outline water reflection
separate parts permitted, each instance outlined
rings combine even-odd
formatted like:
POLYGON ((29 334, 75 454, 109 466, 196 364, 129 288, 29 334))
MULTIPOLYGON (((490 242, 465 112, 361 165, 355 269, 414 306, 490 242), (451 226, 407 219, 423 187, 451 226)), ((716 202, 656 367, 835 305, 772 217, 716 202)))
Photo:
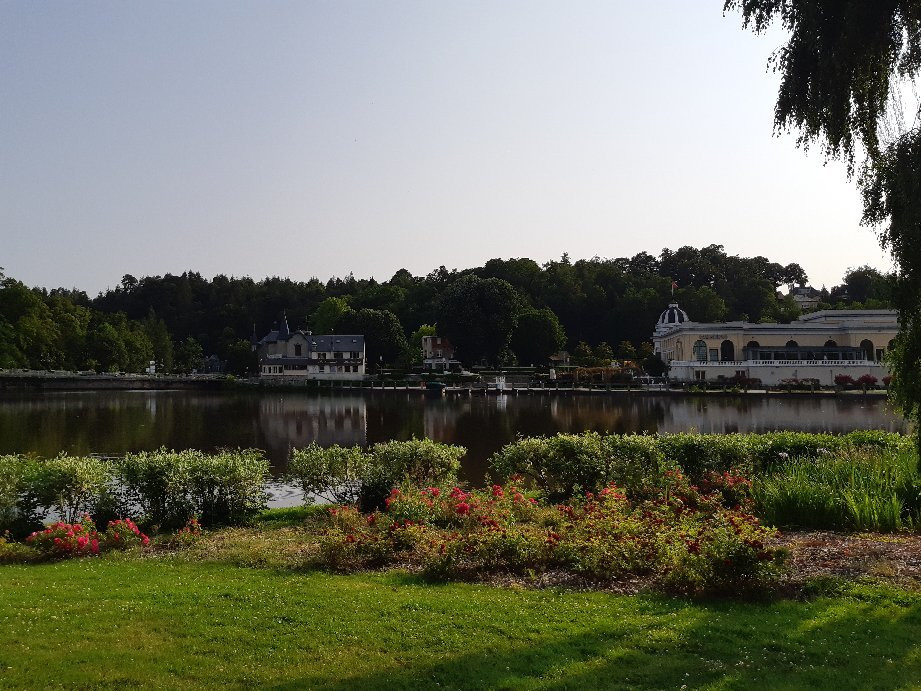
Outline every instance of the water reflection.
POLYGON ((367 445, 382 441, 423 436, 468 447, 463 470, 465 478, 475 482, 483 477, 489 455, 516 437, 588 430, 619 432, 738 432, 783 429, 838 432, 860 429, 906 430, 904 422, 882 400, 762 397, 742 398, 629 395, 593 396, 511 396, 428 398, 415 393, 360 395, 280 393, 233 393, 129 391, 125 392, 67 392, 0 396, 0 451, 53 455, 59 452, 117 454, 133 450, 167 448, 197 448, 208 451, 224 447, 257 447, 266 451, 276 471, 283 469, 290 450, 315 441, 322 445, 367 445))

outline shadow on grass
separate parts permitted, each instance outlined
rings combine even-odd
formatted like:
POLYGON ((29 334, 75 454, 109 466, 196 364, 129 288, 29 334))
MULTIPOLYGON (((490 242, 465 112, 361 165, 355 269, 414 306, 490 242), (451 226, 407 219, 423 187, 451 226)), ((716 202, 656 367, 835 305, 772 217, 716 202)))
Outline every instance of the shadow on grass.
MULTIPOLYGON (((404 654, 397 653, 383 669, 334 681, 320 675, 305 676, 273 686, 280 690, 314 688, 330 690, 439 688, 444 689, 514 688, 588 689, 685 688, 715 687, 722 688, 879 688, 912 687, 921 681, 921 645, 916 634, 921 623, 921 597, 874 587, 854 586, 840 599, 825 598, 811 602, 778 601, 770 605, 734 602, 694 603, 660 596, 636 596, 631 611, 642 615, 639 626, 635 617, 611 618, 586 623, 587 628, 578 632, 547 629, 555 617, 548 609, 548 621, 533 631, 509 636, 507 646, 489 648, 470 640, 471 652, 441 651, 439 663, 420 664, 414 659, 412 639, 408 636, 404 654)), ((420 583, 414 576, 392 580, 408 586, 420 583)), ((502 613, 498 613, 496 626, 501 628, 502 613)))

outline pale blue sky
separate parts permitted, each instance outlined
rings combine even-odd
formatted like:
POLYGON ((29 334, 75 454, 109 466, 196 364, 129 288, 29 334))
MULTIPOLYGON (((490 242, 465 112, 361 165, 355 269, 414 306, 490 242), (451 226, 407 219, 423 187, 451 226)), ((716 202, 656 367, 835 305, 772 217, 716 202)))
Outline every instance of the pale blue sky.
POLYGON ((848 265, 890 266, 872 231, 859 226, 860 199, 841 168, 795 148, 793 138, 771 136, 776 77, 766 72, 766 59, 783 38, 779 33, 758 38, 741 30, 739 16, 722 16, 720 0, 558 2, 332 1, 324 2, 0 2, 0 267, 31 285, 76 286, 92 292, 117 284, 121 276, 197 270, 206 275, 286 275, 300 279, 348 274, 386 279, 402 266, 418 275, 443 264, 452 269, 478 265, 492 257, 614 257, 684 245, 724 244, 728 252, 802 263, 815 285, 837 283, 848 265))

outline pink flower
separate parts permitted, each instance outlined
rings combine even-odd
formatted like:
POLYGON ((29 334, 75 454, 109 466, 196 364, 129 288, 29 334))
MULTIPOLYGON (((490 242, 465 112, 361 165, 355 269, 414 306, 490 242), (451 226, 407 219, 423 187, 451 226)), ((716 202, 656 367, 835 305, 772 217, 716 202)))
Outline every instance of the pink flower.
POLYGON ((494 497, 499 498, 504 496, 504 492, 501 486, 495 483, 492 488, 492 493, 494 497))
POLYGON ((90 544, 92 552, 96 555, 99 551, 99 543, 98 539, 93 539, 90 544))
POLYGON ((143 546, 147 546, 150 542, 149 537, 143 534, 141 534, 141 541, 143 546))

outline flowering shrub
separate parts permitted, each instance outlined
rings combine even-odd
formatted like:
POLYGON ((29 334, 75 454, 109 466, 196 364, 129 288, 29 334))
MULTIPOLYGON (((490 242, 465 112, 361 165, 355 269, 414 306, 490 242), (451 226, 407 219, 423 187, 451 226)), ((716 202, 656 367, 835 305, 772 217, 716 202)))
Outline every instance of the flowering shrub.
POLYGON ((200 524, 197 518, 194 517, 189 519, 185 526, 179 529, 164 542, 166 546, 177 548, 189 547, 198 542, 201 537, 202 533, 200 524))
POLYGON ((125 550, 133 547, 142 546, 146 547, 150 541, 147 535, 143 534, 135 523, 129 518, 119 519, 109 522, 106 530, 105 539, 106 546, 113 549, 118 549, 125 550))
POLYGON ((752 481, 745 476, 731 470, 721 473, 711 472, 708 477, 699 483, 700 490, 706 494, 719 492, 723 505, 729 508, 743 508, 750 511, 752 504, 752 481))
POLYGON ((857 379, 856 383, 864 389, 876 389, 879 379, 871 374, 864 374, 857 379))
POLYGON ((695 486, 679 471, 666 471, 656 492, 640 502, 631 500, 624 491, 613 484, 560 505, 548 505, 525 493, 515 480, 482 490, 405 486, 392 490, 382 511, 364 514, 354 507, 332 507, 328 528, 322 533, 319 563, 334 570, 350 570, 399 564, 417 567, 432 577, 444 579, 480 577, 497 572, 527 573, 556 568, 603 580, 640 576, 661 587, 689 593, 744 588, 770 581, 778 574, 783 555, 766 544, 773 531, 764 527, 749 513, 750 487, 747 479, 734 473, 713 474, 704 489, 695 486))
POLYGON ((99 553, 104 540, 98 533, 94 523, 85 515, 80 523, 57 522, 50 525, 41 531, 34 532, 26 539, 27 543, 45 555, 53 557, 85 556, 99 553))
POLYGON ((109 522, 105 532, 100 533, 88 515, 84 515, 79 523, 70 523, 62 521, 54 523, 39 531, 34 532, 26 539, 26 543, 45 556, 56 558, 97 555, 102 551, 114 549, 125 550, 134 547, 149 545, 149 540, 130 519, 120 519, 109 522))
POLYGON ((834 381, 835 385, 846 388, 850 388, 854 386, 855 382, 854 378, 849 375, 839 374, 834 377, 834 381))

